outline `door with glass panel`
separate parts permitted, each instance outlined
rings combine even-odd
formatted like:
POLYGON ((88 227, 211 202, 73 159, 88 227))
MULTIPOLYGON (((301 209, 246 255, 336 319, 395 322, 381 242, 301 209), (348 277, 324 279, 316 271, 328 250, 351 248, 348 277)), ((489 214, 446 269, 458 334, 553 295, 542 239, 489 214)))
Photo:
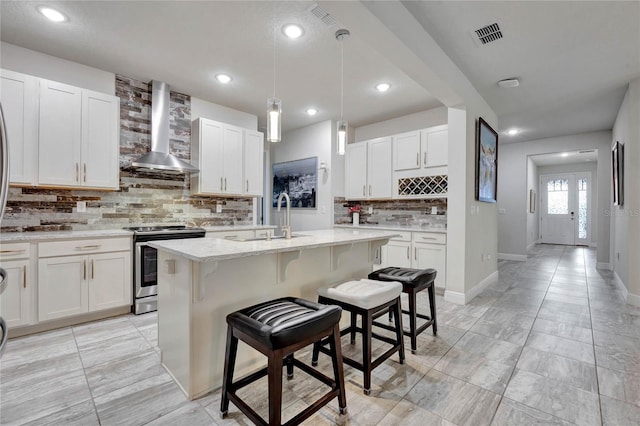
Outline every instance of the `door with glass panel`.
POLYGON ((540 191, 541 209, 540 213, 541 227, 541 243, 573 245, 589 245, 591 238, 591 222, 590 218, 591 202, 591 178, 590 173, 578 173, 574 174, 544 175, 540 178, 541 184, 540 191))

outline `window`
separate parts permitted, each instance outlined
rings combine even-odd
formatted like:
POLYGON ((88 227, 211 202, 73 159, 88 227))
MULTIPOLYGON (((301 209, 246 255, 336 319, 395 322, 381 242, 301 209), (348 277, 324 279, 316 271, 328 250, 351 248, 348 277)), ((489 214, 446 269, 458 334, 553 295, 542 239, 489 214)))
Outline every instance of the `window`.
POLYGON ((588 206, 587 179, 585 178, 579 178, 578 181, 578 239, 587 239, 587 204, 588 206))
POLYGON ((569 208, 568 179, 554 179, 547 182, 547 193, 548 198, 547 213, 551 215, 554 214, 569 214, 569 208))

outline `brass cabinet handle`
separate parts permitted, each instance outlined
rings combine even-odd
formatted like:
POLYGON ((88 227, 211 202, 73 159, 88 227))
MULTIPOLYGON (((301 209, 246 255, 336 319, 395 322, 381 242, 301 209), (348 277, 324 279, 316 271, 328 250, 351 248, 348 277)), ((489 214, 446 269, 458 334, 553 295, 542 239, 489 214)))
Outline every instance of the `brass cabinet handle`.
POLYGON ((75 177, 76 182, 79 182, 79 165, 76 161, 75 167, 76 173, 76 179, 75 177))
POLYGON ((23 253, 27 250, 22 249, 24 250, 0 250, 0 254, 16 254, 23 253))
POLYGON ((85 259, 83 262, 83 280, 86 280, 87 278, 86 261, 85 259))
POLYGON ((366 196, 366 185, 363 185, 363 196, 366 196))
POLYGON ((427 163, 427 154, 425 151, 424 156, 424 164, 426 167, 427 163))
POLYGON ((86 184, 87 178, 87 167, 86 163, 84 163, 83 170, 83 179, 86 184))
POLYGON ((414 248, 414 258, 417 262, 417 248, 418 247, 414 248))
POLYGON ((101 245, 86 245, 84 246, 76 246, 76 250, 88 250, 97 249, 101 247, 101 245))
POLYGON ((94 277, 94 259, 91 259, 91 278, 93 281, 94 277))
POLYGON ((247 178, 246 183, 246 192, 249 192, 249 181, 247 178))
POLYGON ((372 187, 373 186, 369 185, 369 196, 373 195, 372 194, 372 187))
POLYGON ((420 158, 420 154, 418 151, 416 158, 416 165, 418 166, 420 165, 419 160, 420 160, 419 156, 420 158))
POLYGON ((26 289, 27 285, 27 269, 26 265, 23 265, 23 288, 26 289))
POLYGON ((225 176, 224 181, 224 191, 227 191, 227 179, 225 176))
POLYGON ((407 246, 407 259, 410 259, 410 248, 411 247, 407 246))
POLYGON ((435 240, 438 238, 432 237, 421 237, 422 239, 427 240, 435 240))
POLYGON ((223 177, 220 178, 220 185, 221 183, 220 188, 221 192, 223 189, 223 177))

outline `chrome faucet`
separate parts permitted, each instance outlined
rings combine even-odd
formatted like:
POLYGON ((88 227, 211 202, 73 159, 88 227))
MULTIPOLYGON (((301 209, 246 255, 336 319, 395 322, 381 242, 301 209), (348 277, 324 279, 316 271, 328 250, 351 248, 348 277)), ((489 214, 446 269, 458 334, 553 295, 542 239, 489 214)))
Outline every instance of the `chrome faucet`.
POLYGON ((286 210, 285 225, 281 227, 285 235, 285 239, 291 239, 291 203, 290 198, 288 194, 283 192, 278 196, 277 203, 277 211, 279 212, 281 209, 281 205, 283 197, 285 198, 287 203, 286 210))

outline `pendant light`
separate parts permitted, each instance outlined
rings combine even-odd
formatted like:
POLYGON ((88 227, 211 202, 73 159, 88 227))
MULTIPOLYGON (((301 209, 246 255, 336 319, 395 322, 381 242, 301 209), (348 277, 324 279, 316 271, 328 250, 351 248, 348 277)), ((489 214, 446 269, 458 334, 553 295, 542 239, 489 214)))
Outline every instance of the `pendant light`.
POLYGON ((341 112, 340 119, 337 124, 337 153, 344 156, 346 148, 348 129, 348 122, 344 120, 343 116, 344 82, 344 46, 343 41, 350 36, 350 32, 346 29, 341 29, 336 31, 335 35, 337 40, 340 41, 341 47, 341 112))
POLYGON ((276 79, 276 32, 276 21, 274 13, 273 32, 273 94, 272 98, 269 98, 267 102, 267 141, 272 142, 281 142, 281 122, 282 104, 281 100, 275 97, 276 79))

